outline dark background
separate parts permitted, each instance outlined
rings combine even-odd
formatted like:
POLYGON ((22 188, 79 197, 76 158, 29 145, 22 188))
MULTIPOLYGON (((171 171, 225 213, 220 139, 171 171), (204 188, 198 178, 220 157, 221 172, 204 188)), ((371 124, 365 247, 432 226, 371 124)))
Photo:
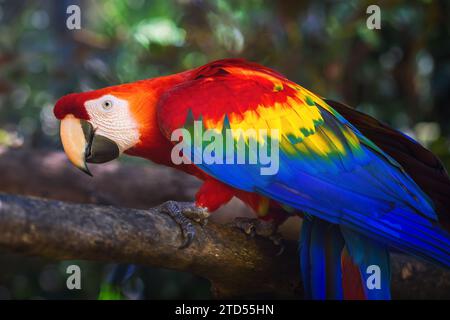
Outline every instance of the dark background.
MULTIPOLYGON (((55 101, 66 93, 86 90, 168 74, 199 66, 212 60, 229 57, 242 57, 271 67, 321 96, 339 100, 376 117, 414 137, 434 152, 450 167, 450 110, 448 100, 450 89, 450 1, 265 1, 261 0, 241 1, 162 0, 154 1, 133 0, 121 1, 28 1, 0 0, 0 146, 59 149, 58 123, 51 112, 55 101), (77 3, 81 9, 81 30, 75 31, 66 29, 66 7, 77 3), (366 26, 366 7, 375 3, 381 7, 381 30, 369 30, 366 26)), ((4 253, 0 255, 0 298, 96 298, 101 280, 111 266, 87 261, 56 262, 4 253), (65 288, 66 266, 73 263, 80 265, 83 273, 82 291, 70 291, 65 288)), ((210 298, 208 282, 188 274, 147 268, 140 269, 126 290, 131 298, 210 298)))

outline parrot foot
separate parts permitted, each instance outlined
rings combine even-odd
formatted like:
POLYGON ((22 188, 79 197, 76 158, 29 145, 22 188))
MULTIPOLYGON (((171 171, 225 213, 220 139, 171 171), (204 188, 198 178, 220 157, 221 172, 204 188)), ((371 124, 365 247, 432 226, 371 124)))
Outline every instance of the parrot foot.
POLYGON ((277 231, 278 225, 270 222, 252 218, 239 217, 234 219, 232 223, 233 226, 241 230, 246 234, 253 238, 256 235, 269 239, 276 247, 279 247, 279 250, 276 255, 277 256, 281 255, 284 251, 285 247, 284 248, 283 240, 281 236, 277 231))
POLYGON ((201 226, 205 226, 207 222, 207 218, 209 217, 209 213, 206 208, 199 207, 194 204, 196 203, 186 202, 168 201, 159 206, 160 211, 168 214, 181 228, 184 239, 183 243, 178 249, 183 249, 189 247, 194 239, 196 234, 196 230, 192 222, 193 221, 200 224, 201 226))

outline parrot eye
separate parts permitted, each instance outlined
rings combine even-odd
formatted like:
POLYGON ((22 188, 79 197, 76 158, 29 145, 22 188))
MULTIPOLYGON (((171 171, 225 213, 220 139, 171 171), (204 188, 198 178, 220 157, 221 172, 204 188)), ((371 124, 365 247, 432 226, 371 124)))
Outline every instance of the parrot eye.
POLYGON ((110 110, 112 108, 113 104, 111 100, 106 100, 102 102, 102 108, 105 110, 110 110))

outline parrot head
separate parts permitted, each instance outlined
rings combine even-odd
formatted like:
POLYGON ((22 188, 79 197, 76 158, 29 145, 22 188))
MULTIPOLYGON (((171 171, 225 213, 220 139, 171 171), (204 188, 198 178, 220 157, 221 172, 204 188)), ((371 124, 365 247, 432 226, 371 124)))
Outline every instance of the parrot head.
POLYGON ((114 159, 127 150, 134 147, 139 141, 143 129, 149 121, 148 116, 148 105, 152 100, 152 90, 145 90, 139 85, 122 85, 93 91, 69 94, 59 99, 54 108, 54 113, 57 119, 61 120, 60 127, 60 136, 64 150, 71 162, 78 168, 89 175, 91 175, 86 163, 103 163, 114 159), (147 114, 144 121, 143 114, 147 114), (147 112, 141 111, 147 108, 147 112))

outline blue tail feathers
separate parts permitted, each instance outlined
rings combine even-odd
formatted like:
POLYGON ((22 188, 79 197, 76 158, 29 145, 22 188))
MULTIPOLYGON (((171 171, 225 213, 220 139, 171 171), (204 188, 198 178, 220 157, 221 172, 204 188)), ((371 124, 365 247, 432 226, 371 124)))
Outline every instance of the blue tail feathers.
POLYGON ((346 247, 352 259, 359 269, 366 298, 380 300, 390 299, 390 268, 389 253, 386 246, 347 229, 307 215, 303 221, 299 251, 302 280, 306 299, 322 300, 327 299, 344 299, 343 278, 341 260, 342 250, 346 247))

